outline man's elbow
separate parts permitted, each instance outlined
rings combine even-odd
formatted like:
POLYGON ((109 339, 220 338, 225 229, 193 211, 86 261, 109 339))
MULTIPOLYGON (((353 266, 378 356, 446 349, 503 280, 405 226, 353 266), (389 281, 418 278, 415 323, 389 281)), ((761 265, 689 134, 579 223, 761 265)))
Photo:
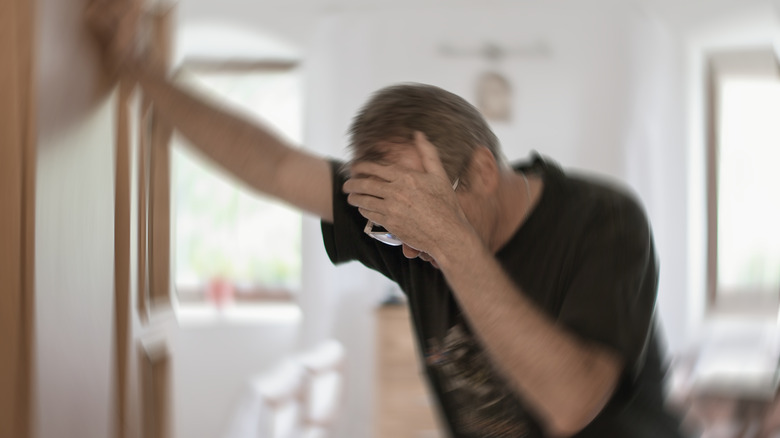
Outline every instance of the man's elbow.
POLYGON ((583 410, 577 410, 580 412, 562 413, 555 415, 548 421, 546 431, 548 436, 556 438, 565 438, 573 436, 585 428, 598 414, 598 412, 587 411, 583 410))
POLYGON ((589 425, 603 410, 616 390, 622 367, 621 363, 614 355, 601 355, 598 361, 600 366, 593 368, 599 371, 588 379, 592 384, 587 387, 581 388, 568 396, 563 403, 558 404, 557 409, 551 410, 547 423, 547 434, 553 437, 569 437, 575 435, 589 425))

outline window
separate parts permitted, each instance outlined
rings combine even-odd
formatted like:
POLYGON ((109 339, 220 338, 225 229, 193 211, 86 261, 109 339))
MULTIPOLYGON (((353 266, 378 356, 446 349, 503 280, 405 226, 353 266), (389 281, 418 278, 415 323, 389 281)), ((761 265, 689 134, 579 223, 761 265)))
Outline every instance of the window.
POLYGON ((780 292, 780 153, 780 80, 777 61, 771 49, 714 54, 710 59, 711 86, 710 139, 708 150, 708 281, 710 308, 718 313, 765 314, 777 315, 780 292))
MULTIPOLYGON (((174 278, 180 302, 198 301, 208 297, 220 304, 224 299, 247 300, 289 299, 301 284, 301 214, 281 203, 251 191, 232 180, 213 164, 201 158, 195 150, 187 145, 185 139, 177 136, 173 141, 172 165, 173 243, 175 250, 174 278)), ((293 64, 229 64, 213 65, 199 63, 181 68, 176 80, 207 98, 227 104, 279 131, 293 143, 301 144, 301 78, 293 64)))

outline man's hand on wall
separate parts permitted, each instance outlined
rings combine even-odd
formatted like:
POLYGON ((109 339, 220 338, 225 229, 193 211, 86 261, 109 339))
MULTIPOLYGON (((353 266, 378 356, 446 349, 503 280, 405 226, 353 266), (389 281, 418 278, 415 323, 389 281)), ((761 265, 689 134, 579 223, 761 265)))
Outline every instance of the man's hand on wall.
POLYGON ((142 9, 140 0, 93 0, 86 10, 86 21, 100 48, 107 73, 112 77, 122 75, 135 68, 141 53, 141 33, 139 29, 141 21, 142 9))

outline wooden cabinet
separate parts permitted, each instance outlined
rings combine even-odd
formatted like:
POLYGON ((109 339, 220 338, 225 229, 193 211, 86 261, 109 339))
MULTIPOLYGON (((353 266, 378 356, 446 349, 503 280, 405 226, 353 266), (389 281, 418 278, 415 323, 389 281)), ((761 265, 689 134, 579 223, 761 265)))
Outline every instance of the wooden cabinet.
POLYGON ((429 394, 427 383, 423 379, 417 348, 411 326, 408 308, 404 305, 387 305, 379 308, 377 312, 377 345, 376 356, 377 360, 375 414, 375 438, 424 438, 445 437, 437 423, 434 403, 429 394))

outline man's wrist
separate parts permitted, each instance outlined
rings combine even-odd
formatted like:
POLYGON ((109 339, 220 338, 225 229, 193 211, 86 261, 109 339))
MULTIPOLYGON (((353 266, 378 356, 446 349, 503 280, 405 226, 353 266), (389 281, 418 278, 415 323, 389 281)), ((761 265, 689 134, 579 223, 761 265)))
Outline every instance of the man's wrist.
POLYGON ((456 269, 464 263, 468 263, 476 257, 481 256, 481 252, 488 251, 483 242, 471 225, 461 227, 459 232, 449 235, 447 239, 439 239, 435 252, 431 254, 437 262, 439 266, 443 271, 449 269, 456 269))

